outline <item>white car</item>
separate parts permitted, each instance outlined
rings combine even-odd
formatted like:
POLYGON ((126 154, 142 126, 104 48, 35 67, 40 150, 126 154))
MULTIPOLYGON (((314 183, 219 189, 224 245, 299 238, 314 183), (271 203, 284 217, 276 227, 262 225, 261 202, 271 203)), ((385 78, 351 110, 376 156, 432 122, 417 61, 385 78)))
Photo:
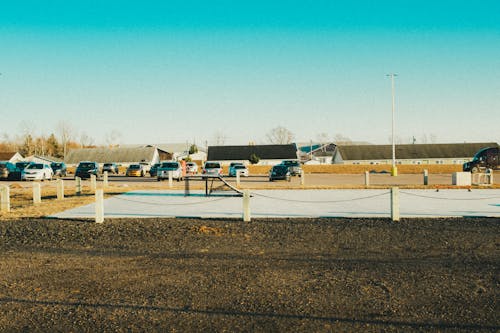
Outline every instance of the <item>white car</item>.
POLYGON ((247 177, 249 176, 249 172, 247 167, 245 165, 241 164, 234 164, 229 167, 229 170, 228 175, 231 177, 236 177, 237 173, 239 172, 241 176, 247 177))
POLYGON ((166 162, 162 162, 158 168, 157 171, 157 180, 159 181, 170 178, 169 177, 169 173, 172 173, 172 178, 177 180, 178 181, 182 180, 183 176, 183 173, 182 168, 179 162, 173 161, 168 161, 166 162))
POLYGON ((218 176, 220 176, 222 172, 222 168, 219 162, 207 161, 204 165, 203 172, 202 170, 203 175, 218 176))
POLYGON ((53 175, 53 171, 50 165, 41 163, 35 163, 26 167, 24 171, 25 171, 25 179, 28 180, 52 180, 53 175))
POLYGON ((198 172, 198 165, 194 162, 187 162, 186 165, 186 172, 189 174, 197 174, 198 172))

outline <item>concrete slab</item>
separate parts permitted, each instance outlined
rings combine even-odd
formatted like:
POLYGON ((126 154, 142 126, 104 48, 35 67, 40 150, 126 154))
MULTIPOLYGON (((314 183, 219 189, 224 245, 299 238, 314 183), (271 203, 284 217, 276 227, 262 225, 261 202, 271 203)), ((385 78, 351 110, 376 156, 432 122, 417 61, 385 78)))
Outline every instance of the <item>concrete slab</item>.
MULTIPOLYGON (((390 217, 390 191, 385 189, 378 190, 263 190, 253 191, 250 203, 252 217, 390 217)), ((153 217, 167 217, 238 218, 242 217, 242 198, 233 196, 229 193, 220 193, 205 198, 203 191, 192 191, 191 196, 185 197, 184 191, 166 190, 153 190, 149 191, 135 191, 104 200, 105 218, 118 217, 144 218, 153 217)), ((500 190, 440 190, 404 190, 400 189, 400 217, 482 216, 500 217, 500 190)), ((75 208, 52 216, 58 218, 95 218, 95 204, 75 208)))

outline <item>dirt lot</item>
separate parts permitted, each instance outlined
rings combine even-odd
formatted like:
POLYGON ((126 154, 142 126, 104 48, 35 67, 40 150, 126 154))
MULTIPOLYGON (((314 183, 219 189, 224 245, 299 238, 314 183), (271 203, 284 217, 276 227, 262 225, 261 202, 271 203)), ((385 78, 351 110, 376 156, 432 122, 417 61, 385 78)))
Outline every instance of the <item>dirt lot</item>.
POLYGON ((103 224, 75 221, 28 219, 0 221, 0 332, 132 332, 151 331, 184 332, 188 331, 271 332, 423 332, 495 332, 500 330, 498 298, 500 261, 499 244, 500 221, 496 219, 411 219, 395 224, 383 219, 331 219, 255 220, 247 224, 234 220, 190 220, 186 219, 108 220, 103 224))

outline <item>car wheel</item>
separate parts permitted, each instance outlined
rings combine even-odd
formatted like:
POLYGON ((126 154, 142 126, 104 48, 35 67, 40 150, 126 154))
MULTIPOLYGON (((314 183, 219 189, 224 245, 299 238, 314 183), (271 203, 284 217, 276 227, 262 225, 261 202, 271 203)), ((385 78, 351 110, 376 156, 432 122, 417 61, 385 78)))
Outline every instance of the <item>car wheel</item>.
POLYGON ((471 169, 471 173, 478 173, 479 172, 479 168, 475 166, 476 167, 472 167, 471 169))

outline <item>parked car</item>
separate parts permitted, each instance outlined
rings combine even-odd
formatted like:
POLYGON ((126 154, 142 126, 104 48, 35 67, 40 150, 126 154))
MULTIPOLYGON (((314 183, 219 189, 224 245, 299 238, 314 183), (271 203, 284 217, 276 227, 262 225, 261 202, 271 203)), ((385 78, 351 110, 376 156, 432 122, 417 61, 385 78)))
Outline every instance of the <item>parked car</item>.
POLYGON ((220 176, 222 172, 222 168, 219 162, 208 161, 206 162, 205 163, 202 172, 205 175, 211 175, 220 176))
POLYGON ((106 170, 109 174, 117 174, 119 173, 119 169, 117 164, 115 163, 104 163, 103 166, 103 174, 106 170))
POLYGON ((133 177, 144 177, 146 174, 146 172, 142 164, 130 164, 126 171, 126 176, 133 177))
POLYGON ((30 161, 21 161, 23 162, 18 162, 14 165, 19 169, 21 170, 25 169, 28 165, 34 164, 34 162, 30 161))
POLYGON ((269 173, 269 181, 279 180, 283 180, 290 181, 291 179, 291 174, 289 169, 290 168, 283 164, 279 164, 272 167, 269 173))
POLYGON ((302 169, 300 165, 300 162, 296 160, 285 160, 281 162, 281 164, 287 166, 290 172, 291 177, 292 176, 297 176, 295 175, 301 176, 302 172, 302 169))
POLYGON ((92 174, 96 176, 97 178, 99 175, 99 165, 97 162, 87 161, 83 161, 78 164, 78 165, 75 171, 75 177, 80 177, 81 179, 90 178, 92 174))
POLYGON ((463 166, 463 171, 469 171, 473 173, 476 173, 482 170, 487 169, 500 169, 500 149, 497 147, 487 147, 489 148, 484 148, 478 151, 474 156, 472 161, 464 163, 463 166))
POLYGON ((67 167, 65 163, 61 162, 52 162, 50 165, 53 171, 53 175, 55 176, 64 177, 67 175, 67 167))
POLYGON ((10 162, 6 161, 0 161, 0 179, 5 180, 24 180, 25 178, 25 172, 23 168, 21 169, 16 167, 16 165, 10 162))
POLYGON ((25 174, 25 179, 28 180, 39 180, 43 181, 46 180, 52 180, 53 175, 53 171, 51 167, 47 164, 43 163, 36 163, 28 165, 24 170, 25 174))
POLYGON ((183 174, 182 167, 180 163, 176 161, 165 161, 167 162, 162 162, 157 171, 157 180, 159 181, 170 178, 169 177, 169 173, 171 172, 172 174, 172 178, 177 180, 178 181, 182 180, 183 176, 183 174))
POLYGON ((151 166, 152 165, 148 162, 142 162, 138 163, 140 164, 142 168, 146 173, 150 172, 151 166))
POLYGON ((239 171, 241 176, 248 177, 249 175, 249 171, 247 167, 241 163, 237 164, 235 164, 229 167, 229 170, 228 175, 231 177, 235 177, 239 171))
POLYGON ((187 162, 186 165, 186 173, 189 174, 197 174, 198 172, 198 165, 194 162, 187 162))
POLYGON ((158 168, 161 164, 162 163, 156 163, 152 165, 149 172, 151 177, 155 177, 157 176, 157 172, 158 168))
MULTIPOLYGON (((231 176, 231 172, 233 168, 237 165, 243 165, 243 163, 241 162, 232 162, 229 164, 228 171, 228 176, 231 176)), ((234 175, 236 174, 234 173, 233 173, 234 175)))

